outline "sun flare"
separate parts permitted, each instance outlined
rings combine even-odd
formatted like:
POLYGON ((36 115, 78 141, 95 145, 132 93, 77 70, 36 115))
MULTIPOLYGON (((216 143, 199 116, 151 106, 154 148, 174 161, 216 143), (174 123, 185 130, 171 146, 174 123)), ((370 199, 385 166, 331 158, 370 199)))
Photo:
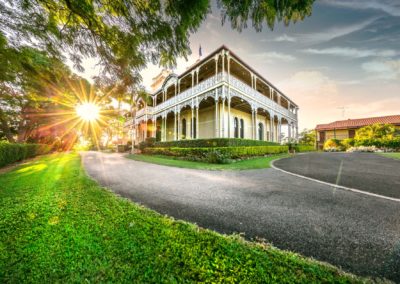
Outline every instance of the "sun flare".
POLYGON ((78 116, 82 119, 86 121, 94 121, 98 119, 99 119, 100 110, 98 106, 96 104, 92 103, 84 103, 76 106, 76 112, 78 116))

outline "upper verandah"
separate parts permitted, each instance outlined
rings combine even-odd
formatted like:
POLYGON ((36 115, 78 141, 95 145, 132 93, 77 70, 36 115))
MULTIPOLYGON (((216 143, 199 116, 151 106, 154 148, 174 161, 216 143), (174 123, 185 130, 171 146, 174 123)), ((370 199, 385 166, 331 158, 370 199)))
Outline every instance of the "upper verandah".
POLYGON ((298 108, 298 106, 271 83, 248 65, 227 47, 223 45, 214 51, 201 60, 199 60, 191 66, 185 71, 179 75, 172 73, 165 78, 160 88, 152 94, 152 99, 155 100, 154 106, 158 105, 168 100, 176 95, 185 91, 215 75, 215 74, 229 71, 230 75, 236 78, 283 107, 287 109, 292 108, 298 108), (230 58, 229 63, 227 58, 230 58))

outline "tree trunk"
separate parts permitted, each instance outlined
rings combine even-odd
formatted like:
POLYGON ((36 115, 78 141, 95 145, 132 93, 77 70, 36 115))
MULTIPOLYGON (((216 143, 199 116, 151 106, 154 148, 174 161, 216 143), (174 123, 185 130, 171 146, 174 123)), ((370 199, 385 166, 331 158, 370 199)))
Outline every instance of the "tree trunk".
POLYGON ((15 140, 9 126, 4 114, 4 113, 0 108, 0 124, 1 130, 4 134, 8 141, 13 143, 15 140))

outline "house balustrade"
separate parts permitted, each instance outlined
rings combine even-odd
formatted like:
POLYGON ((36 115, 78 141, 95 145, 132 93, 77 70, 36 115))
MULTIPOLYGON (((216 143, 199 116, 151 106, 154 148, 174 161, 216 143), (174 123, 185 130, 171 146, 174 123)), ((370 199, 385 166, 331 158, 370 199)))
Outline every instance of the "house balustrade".
MULTIPOLYGON (((148 110, 147 113, 155 115, 165 111, 170 111, 175 106, 195 98, 205 92, 215 88, 224 83, 228 83, 231 88, 235 89, 244 95, 249 102, 257 107, 263 108, 267 110, 271 110, 275 113, 279 114, 284 117, 289 118, 292 120, 297 120, 297 115, 288 109, 285 108, 240 80, 235 77, 224 72, 225 73, 219 73, 201 82, 195 86, 184 91, 152 108, 152 110, 148 110)), ((144 114, 139 111, 136 116, 139 117, 144 114)), ((151 109, 149 106, 148 109, 151 109)))

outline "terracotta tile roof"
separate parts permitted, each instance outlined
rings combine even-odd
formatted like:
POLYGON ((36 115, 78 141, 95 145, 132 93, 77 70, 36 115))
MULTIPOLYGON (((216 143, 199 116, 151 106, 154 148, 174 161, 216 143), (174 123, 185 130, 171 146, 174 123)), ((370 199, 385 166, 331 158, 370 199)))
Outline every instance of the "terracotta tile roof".
POLYGON ((319 124, 316 126, 316 130, 323 130, 340 129, 357 128, 377 123, 385 123, 397 125, 400 125, 400 115, 391 115, 393 116, 372 117, 370 118, 352 119, 336 121, 331 123, 325 124, 319 124))

